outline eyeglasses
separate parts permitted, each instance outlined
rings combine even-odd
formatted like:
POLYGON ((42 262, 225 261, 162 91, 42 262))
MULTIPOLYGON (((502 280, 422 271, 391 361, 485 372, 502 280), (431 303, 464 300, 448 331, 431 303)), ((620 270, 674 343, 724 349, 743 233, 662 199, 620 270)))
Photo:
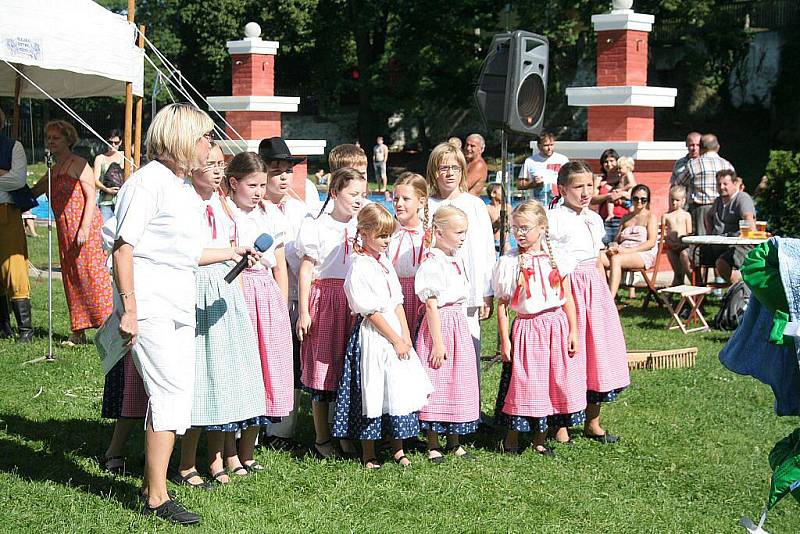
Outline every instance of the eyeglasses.
POLYGON ((113 145, 117 145, 121 144, 121 140, 119 139, 107 139, 108 143, 113 145))
POLYGON ((461 167, 457 165, 453 165, 449 166, 439 166, 437 171, 441 174, 445 174, 449 171, 453 174, 457 174, 461 173, 461 167))
POLYGON ((220 161, 222 162, 210 163, 206 164, 203 168, 202 166, 202 171, 207 172, 218 170, 220 171, 224 171, 226 165, 224 161, 220 161))
POLYGON ((521 226, 523 227, 516 226, 512 226, 510 227, 512 234, 526 234, 532 230, 533 230, 533 227, 521 226))
POLYGON ((633 196, 631 200, 634 202, 640 202, 644 203, 648 202, 649 198, 646 196, 633 196))
POLYGON ((216 140, 216 135, 214 131, 213 130, 203 134, 203 136, 207 141, 212 142, 216 140))

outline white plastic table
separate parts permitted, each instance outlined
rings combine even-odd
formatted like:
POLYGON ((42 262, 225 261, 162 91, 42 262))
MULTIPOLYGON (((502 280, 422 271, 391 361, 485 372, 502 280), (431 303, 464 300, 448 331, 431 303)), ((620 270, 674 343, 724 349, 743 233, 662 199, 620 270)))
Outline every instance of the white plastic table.
POLYGON ((757 238, 744 238, 736 236, 705 235, 701 236, 686 236, 682 237, 682 243, 690 245, 723 245, 727 246, 746 245, 757 245, 767 241, 767 239, 757 238))

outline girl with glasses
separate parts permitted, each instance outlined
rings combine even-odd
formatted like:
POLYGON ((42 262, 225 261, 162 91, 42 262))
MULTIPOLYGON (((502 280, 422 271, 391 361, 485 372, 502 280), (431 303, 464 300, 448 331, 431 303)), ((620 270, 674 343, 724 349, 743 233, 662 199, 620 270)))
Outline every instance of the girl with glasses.
POLYGON ((121 132, 115 129, 110 131, 106 139, 109 145, 105 152, 95 157, 93 168, 96 189, 100 192, 97 202, 104 222, 108 220, 113 214, 116 196, 121 185, 117 178, 117 174, 121 179, 121 172, 124 167, 124 155, 119 149, 121 141, 121 132), (109 168, 113 170, 109 174, 109 168))
POLYGON ((655 261, 657 250, 657 243, 658 223, 655 216, 649 209, 650 189, 645 185, 639 184, 632 189, 631 198, 634 210, 622 218, 620 228, 614 241, 610 243, 604 254, 600 256, 603 265, 608 272, 608 281, 612 297, 616 298, 620 283, 623 269, 649 269, 655 261))

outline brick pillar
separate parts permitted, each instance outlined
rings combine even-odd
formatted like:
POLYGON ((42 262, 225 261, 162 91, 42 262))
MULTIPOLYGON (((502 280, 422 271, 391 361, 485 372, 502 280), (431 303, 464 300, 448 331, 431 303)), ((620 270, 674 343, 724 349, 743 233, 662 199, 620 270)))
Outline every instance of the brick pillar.
POLYGON ((597 86, 647 86, 648 36, 648 32, 632 30, 608 30, 597 32, 597 86))
POLYGON ((654 141, 654 109, 650 107, 624 106, 593 106, 588 108, 588 128, 587 141, 594 141, 633 140, 640 141, 654 141))
POLYGON ((232 64, 232 96, 248 96, 253 95, 274 96, 274 55, 268 54, 257 54, 236 54, 231 56, 232 64))

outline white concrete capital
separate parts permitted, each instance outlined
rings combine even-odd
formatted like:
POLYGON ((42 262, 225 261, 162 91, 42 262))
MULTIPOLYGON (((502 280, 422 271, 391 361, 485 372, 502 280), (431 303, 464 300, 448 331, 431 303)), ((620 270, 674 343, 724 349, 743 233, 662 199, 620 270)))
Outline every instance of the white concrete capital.
POLYGON ((630 10, 619 10, 606 14, 598 14, 592 16, 593 27, 596 32, 612 30, 633 30, 638 31, 651 32, 655 17, 648 14, 636 13, 630 10))
MULTIPOLYGON (((638 161, 674 161, 686 155, 685 141, 640 141, 556 141, 554 150, 572 159, 591 160, 598 160, 603 151, 609 148, 613 148, 622 156, 629 156, 638 161)), ((534 153, 538 150, 536 141, 531 141, 530 146, 534 153)))
POLYGON ((300 97, 260 96, 213 96, 207 98, 209 105, 209 109, 213 108, 219 111, 250 111, 273 112, 297 112, 300 101, 300 97))
POLYGON ((567 88, 568 104, 572 106, 630 106, 653 107, 674 107, 677 89, 673 88, 642 86, 596 86, 594 87, 573 87, 567 88))
MULTIPOLYGON (((327 142, 326 140, 285 140, 292 156, 300 156, 323 155, 327 142)), ((222 140, 217 142, 221 149, 223 154, 232 156, 245 151, 258 152, 258 147, 261 140, 222 140)))
POLYGON ((276 55, 279 47, 279 41, 266 41, 259 38, 246 38, 241 40, 227 41, 226 45, 230 55, 249 54, 276 55))

